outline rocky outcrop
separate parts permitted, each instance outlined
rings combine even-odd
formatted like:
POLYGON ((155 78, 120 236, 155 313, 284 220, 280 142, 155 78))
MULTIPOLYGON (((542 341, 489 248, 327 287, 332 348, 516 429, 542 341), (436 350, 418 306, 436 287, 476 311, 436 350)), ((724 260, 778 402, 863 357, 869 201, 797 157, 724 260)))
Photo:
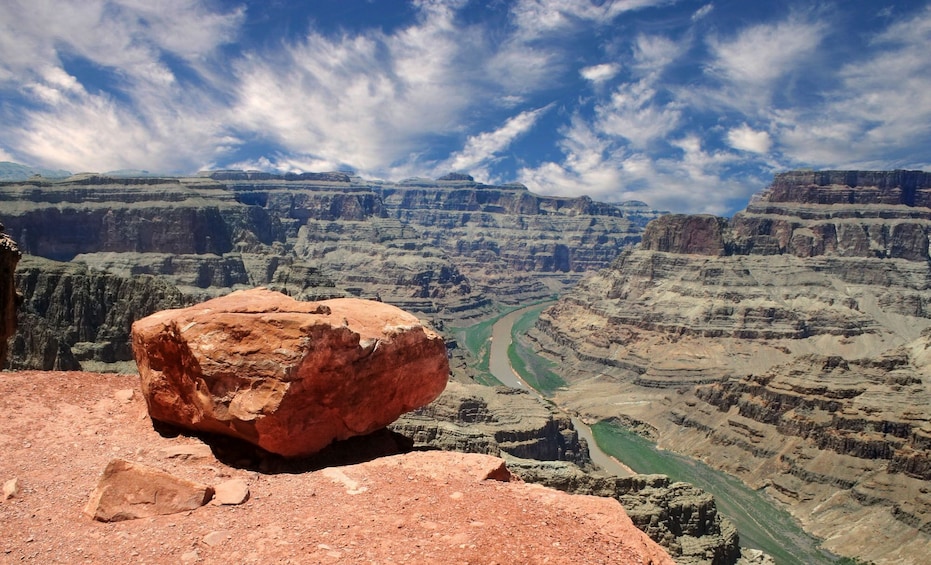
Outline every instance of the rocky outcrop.
POLYGON ((664 475, 636 475, 629 477, 607 476, 583 472, 573 465, 562 462, 543 462, 510 459, 508 465, 510 470, 524 480, 568 492, 614 498, 619 501, 635 524, 652 539, 664 547, 679 564, 697 564, 722 565, 736 563, 740 556, 737 530, 729 521, 719 516, 712 496, 687 483, 673 482, 664 475))
POLYGON ((879 562, 924 555, 931 542, 931 501, 913 495, 927 479, 931 417, 927 412, 928 331, 931 327, 928 240, 931 229, 931 174, 920 172, 805 171, 777 175, 772 185, 729 221, 707 216, 666 216, 647 227, 641 247, 623 252, 611 267, 589 278, 542 315, 531 335, 539 349, 562 362, 570 386, 555 399, 593 419, 621 416, 652 431, 661 446, 689 454, 734 474, 786 504, 811 532, 826 538, 829 550, 879 562), (869 529, 883 527, 894 544, 865 543, 869 529))
POLYGON ((282 294, 262 288, 237 292, 184 309, 159 312, 133 323, 133 350, 151 418, 192 430, 224 434, 242 439, 273 453, 293 457, 315 454, 334 441, 367 434, 388 425, 404 413, 429 403, 441 393, 447 383, 449 368, 443 339, 422 325, 416 317, 388 304, 356 299, 335 299, 316 303, 296 301, 282 294))
POLYGON ((714 501, 709 494, 685 483, 673 483, 663 475, 640 475, 622 478, 605 475, 594 467, 588 455, 588 447, 578 434, 568 416, 523 390, 450 382, 443 394, 434 402, 402 417, 391 426, 393 430, 413 440, 415 447, 504 456, 510 470, 524 481, 540 484, 567 492, 614 498, 622 504, 636 525, 669 552, 678 563, 711 564, 734 564, 740 553, 736 529, 729 521, 718 515, 714 501))
POLYGON ((416 446, 428 447, 446 450, 548 461, 569 461, 587 468, 591 467, 587 445, 579 437, 568 416, 541 402, 526 391, 515 389, 450 382, 442 394, 433 402, 407 414, 391 425, 393 430, 413 440, 416 446))
POLYGON ((660 217, 646 225, 640 247, 644 251, 655 251, 682 254, 690 254, 719 256, 727 254, 728 245, 725 241, 727 226, 727 219, 709 215, 693 215, 676 214, 660 217))
POLYGON ((421 451, 358 459, 348 464, 307 466, 287 472, 258 472, 218 457, 197 438, 181 435, 166 437, 155 432, 143 416, 146 410, 141 393, 119 399, 113 393, 139 381, 112 374, 15 372, 0 377, 0 418, 4 456, 0 460, 0 482, 17 476, 20 488, 15 498, 0 501, 4 561, 31 562, 44 555, 61 562, 122 563, 142 561, 156 565, 199 562, 206 563, 325 563, 343 561, 354 563, 487 563, 672 564, 668 554, 634 527, 617 500, 565 493, 513 479, 501 459, 484 455, 436 451, 421 451), (80 515, 97 483, 99 472, 116 456, 204 486, 241 480, 255 495, 236 507, 211 503, 183 513, 105 525, 80 515))
POLYGON ((190 302, 179 290, 164 279, 148 275, 124 276, 91 268, 79 263, 63 263, 26 255, 16 271, 16 287, 22 295, 22 305, 19 312, 19 329, 12 341, 7 367, 13 369, 38 368, 48 370, 104 369, 119 372, 136 372, 131 347, 131 326, 134 321, 161 310, 183 306, 190 302))
POLYGON ((8 350, 8 340, 15 332, 17 321, 17 309, 22 297, 18 295, 15 283, 14 274, 17 264, 22 256, 16 244, 4 231, 4 227, 0 223, 0 367, 2 367, 6 359, 8 350))

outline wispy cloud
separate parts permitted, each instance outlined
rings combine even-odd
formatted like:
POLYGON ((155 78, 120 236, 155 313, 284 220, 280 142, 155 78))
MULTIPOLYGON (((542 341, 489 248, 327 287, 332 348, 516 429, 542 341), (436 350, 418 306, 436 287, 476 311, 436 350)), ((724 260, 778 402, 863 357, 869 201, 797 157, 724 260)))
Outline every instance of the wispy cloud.
POLYGON ((439 172, 448 171, 470 171, 482 166, 510 145, 514 140, 528 132, 535 124, 540 116, 550 108, 546 107, 526 111, 510 118, 499 128, 495 130, 478 134, 468 138, 464 147, 461 151, 455 153, 446 161, 438 167, 439 172))
POLYGON ((669 0, 522 0, 478 6, 473 0, 411 0, 400 12, 387 14, 381 3, 367 4, 341 27, 342 9, 300 3, 231 5, 210 0, 176 0, 155 4, 135 0, 10 0, 0 3, 0 158, 71 170, 134 168, 184 173, 211 166, 238 166, 277 170, 322 170, 349 167, 366 176, 394 179, 460 170, 491 181, 521 180, 536 190, 561 194, 586 194, 608 200, 640 199, 671 210, 732 211, 775 170, 797 167, 931 167, 931 58, 931 6, 902 2, 881 11, 866 0, 826 1, 813 8, 785 7, 778 3, 720 5, 669 0), (296 16, 275 40, 248 41, 265 10, 296 16), (851 22, 862 22, 862 12, 875 15, 870 27, 850 33, 851 22))
POLYGON ((617 63, 605 63, 591 66, 580 69, 579 74, 585 79, 594 83, 601 83, 609 80, 618 74, 620 67, 617 63))

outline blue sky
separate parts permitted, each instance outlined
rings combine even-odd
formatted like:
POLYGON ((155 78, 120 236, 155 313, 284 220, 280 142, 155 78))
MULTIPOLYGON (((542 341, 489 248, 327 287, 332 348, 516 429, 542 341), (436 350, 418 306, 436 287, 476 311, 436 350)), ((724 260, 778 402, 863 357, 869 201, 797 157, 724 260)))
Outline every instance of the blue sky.
POLYGON ((5 0, 0 3, 0 160, 77 171, 138 169, 183 175, 210 168, 246 168, 279 171, 353 170, 364 177, 391 180, 464 171, 488 183, 522 182, 536 192, 617 201, 636 199, 672 211, 732 214, 779 171, 795 168, 931 169, 931 4, 925 1, 625 0, 326 0, 292 1, 5 0))

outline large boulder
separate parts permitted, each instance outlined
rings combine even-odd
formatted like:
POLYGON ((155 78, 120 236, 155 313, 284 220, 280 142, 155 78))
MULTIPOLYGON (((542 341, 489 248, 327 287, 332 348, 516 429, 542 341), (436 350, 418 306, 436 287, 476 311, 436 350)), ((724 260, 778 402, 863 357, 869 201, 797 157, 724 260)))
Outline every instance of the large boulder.
POLYGON ((449 369, 444 341, 413 315, 381 302, 345 298, 314 302, 300 302, 276 292, 262 288, 236 292, 188 308, 162 311, 133 323, 133 350, 151 418, 192 430, 225 434, 246 440, 270 452, 289 457, 312 455, 336 440, 370 433, 391 423, 402 414, 431 402, 442 392, 447 382, 449 369))

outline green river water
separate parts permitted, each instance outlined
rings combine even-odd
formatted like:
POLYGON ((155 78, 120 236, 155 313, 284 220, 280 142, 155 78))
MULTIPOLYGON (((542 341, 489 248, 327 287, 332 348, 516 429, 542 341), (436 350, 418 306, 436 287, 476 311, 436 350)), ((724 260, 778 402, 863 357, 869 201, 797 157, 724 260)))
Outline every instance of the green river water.
MULTIPOLYGON (((647 439, 612 422, 602 421, 590 427, 597 446, 590 446, 616 458, 638 473, 657 473, 667 475, 674 480, 688 482, 714 495, 718 510, 737 526, 742 546, 760 549, 773 556, 778 565, 813 565, 842 563, 846 561, 820 548, 817 540, 802 530, 798 523, 792 516, 763 493, 751 489, 735 477, 716 470, 697 460, 659 449, 647 439)), ((533 375, 534 368, 547 367, 548 372, 559 370, 516 341, 508 339, 507 359, 502 359, 504 349, 499 342, 491 353, 491 365, 504 364, 526 383, 552 382, 552 375, 533 375)), ((533 325, 544 306, 536 305, 502 317, 495 324, 495 340, 500 341, 503 336, 514 337, 533 325)))

